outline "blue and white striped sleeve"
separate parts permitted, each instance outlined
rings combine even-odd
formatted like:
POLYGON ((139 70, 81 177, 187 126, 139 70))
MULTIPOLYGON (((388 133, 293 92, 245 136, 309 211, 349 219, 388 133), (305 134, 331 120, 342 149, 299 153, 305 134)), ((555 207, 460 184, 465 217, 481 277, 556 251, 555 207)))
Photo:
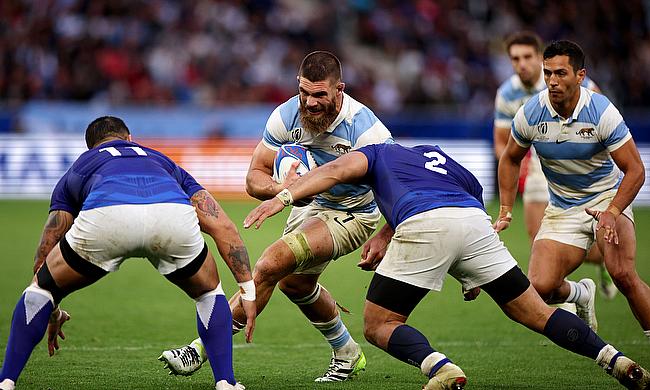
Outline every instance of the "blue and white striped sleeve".
POLYGON ((288 132, 281 115, 281 106, 279 106, 270 115, 263 134, 263 144, 270 149, 277 151, 282 144, 289 142, 288 132))
POLYGON ((533 127, 528 124, 528 122, 524 112, 525 106, 524 104, 517 112, 512 122, 511 131, 513 138, 518 145, 524 148, 529 148, 531 145, 533 139, 530 133, 530 129, 533 127))
POLYGON ((598 136, 601 141, 607 148, 609 152, 615 151, 632 138, 631 134, 622 116, 616 107, 610 102, 609 104, 601 116, 597 128, 598 136))

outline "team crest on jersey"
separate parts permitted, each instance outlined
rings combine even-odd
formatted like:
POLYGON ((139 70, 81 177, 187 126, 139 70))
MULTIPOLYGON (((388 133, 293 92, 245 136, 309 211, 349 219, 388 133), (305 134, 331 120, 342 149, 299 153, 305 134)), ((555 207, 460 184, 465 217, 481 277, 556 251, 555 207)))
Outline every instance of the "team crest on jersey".
POLYGON ((352 149, 351 146, 346 145, 342 144, 337 144, 330 147, 334 150, 334 151, 340 155, 348 153, 352 149))
POLYGON ((584 139, 588 138, 592 138, 595 136, 594 129, 595 128, 581 128, 580 130, 576 132, 576 136, 577 135, 584 139))
POLYGON ((538 133, 542 135, 546 135, 548 130, 548 127, 546 122, 545 122, 538 124, 537 129, 538 133))
POLYGON ((293 140, 293 141, 297 142, 301 140, 303 132, 303 129, 300 127, 298 127, 291 130, 291 136, 293 140))

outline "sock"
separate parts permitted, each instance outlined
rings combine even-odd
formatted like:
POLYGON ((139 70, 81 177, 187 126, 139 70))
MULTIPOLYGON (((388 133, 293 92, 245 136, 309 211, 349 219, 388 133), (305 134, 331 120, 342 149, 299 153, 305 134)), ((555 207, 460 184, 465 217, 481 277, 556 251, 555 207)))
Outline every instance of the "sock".
POLYGON ((542 333, 556 344, 575 353, 588 357, 595 360, 602 348, 606 345, 600 337, 595 333, 578 317, 566 311, 560 309, 556 309, 547 322, 542 333))
POLYGON ((433 352, 424 359, 421 365, 421 369, 422 373, 426 375, 431 379, 444 365, 448 363, 452 363, 450 359, 443 354, 439 352, 433 352))
POLYGON ((402 361, 422 369, 425 375, 429 375, 422 366, 423 360, 435 352, 424 335, 419 332, 418 330, 407 325, 400 325, 394 330, 389 339, 386 351, 392 356, 402 361))
POLYGON ((596 363, 603 368, 606 372, 611 374, 613 370, 616 361, 619 357, 624 355, 609 344, 608 344, 602 348, 598 355, 596 359, 596 363))
POLYGON ((201 338, 197 338, 190 343, 189 346, 194 348, 196 350, 200 357, 202 362, 204 362, 209 359, 208 358, 207 354, 202 341, 201 338))
POLYGON ((231 326, 232 326, 232 315, 226 298, 220 284, 216 289, 203 295, 196 300, 197 312, 197 323, 198 333, 201 339, 202 343, 211 365, 215 381, 218 382, 224 380, 233 385, 236 383, 233 370, 233 354, 231 326))
POLYGON ((31 285, 24 292, 16 304, 13 314, 12 322, 2 369, 0 376, 0 380, 10 379, 11 381, 15 382, 25 366, 33 350, 43 337, 46 331, 50 315, 54 308, 53 298, 49 292, 35 285, 31 285))
POLYGON ((586 287, 582 284, 577 282, 571 281, 567 281, 570 286, 570 292, 565 302, 572 302, 581 305, 585 305, 588 303, 590 295, 586 287))
POLYGON ((353 357, 346 354, 356 353, 356 344, 352 339, 345 325, 342 321, 339 314, 334 318, 330 321, 323 323, 312 322, 312 325, 318 329, 323 335, 331 346, 337 356, 342 357, 353 357), (352 350, 351 346, 355 346, 354 350, 352 350))

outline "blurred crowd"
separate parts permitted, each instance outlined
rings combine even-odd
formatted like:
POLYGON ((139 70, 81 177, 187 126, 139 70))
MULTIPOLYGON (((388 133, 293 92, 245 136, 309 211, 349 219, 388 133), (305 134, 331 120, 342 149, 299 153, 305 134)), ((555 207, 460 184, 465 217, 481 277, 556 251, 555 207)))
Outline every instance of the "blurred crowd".
POLYGON ((524 28, 538 32, 545 41, 562 38, 578 41, 588 55, 588 73, 617 104, 627 107, 647 106, 650 101, 650 49, 648 0, 543 1, 539 0, 189 0, 1 0, 0 5, 0 105, 18 105, 32 99, 110 102, 116 104, 193 104, 208 106, 256 102, 279 103, 296 93, 296 70, 304 54, 317 49, 333 51, 342 59, 346 91, 378 112, 395 112, 407 106, 446 106, 449 110, 487 117, 491 115, 496 88, 512 72, 501 41, 509 33, 524 28))

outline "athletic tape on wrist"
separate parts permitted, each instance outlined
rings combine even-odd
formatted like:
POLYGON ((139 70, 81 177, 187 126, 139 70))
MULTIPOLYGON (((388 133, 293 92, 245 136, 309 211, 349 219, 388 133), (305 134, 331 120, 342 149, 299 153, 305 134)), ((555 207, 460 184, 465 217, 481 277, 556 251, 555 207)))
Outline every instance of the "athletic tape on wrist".
POLYGON ((249 280, 249 281, 238 283, 239 289, 240 287, 241 298, 248 301, 254 301, 256 298, 256 294, 255 285, 253 280, 249 280))
POLYGON ((279 192, 276 196, 282 203, 284 206, 288 206, 292 204, 293 204, 294 200, 292 195, 290 191, 287 189, 283 189, 283 190, 279 192))

